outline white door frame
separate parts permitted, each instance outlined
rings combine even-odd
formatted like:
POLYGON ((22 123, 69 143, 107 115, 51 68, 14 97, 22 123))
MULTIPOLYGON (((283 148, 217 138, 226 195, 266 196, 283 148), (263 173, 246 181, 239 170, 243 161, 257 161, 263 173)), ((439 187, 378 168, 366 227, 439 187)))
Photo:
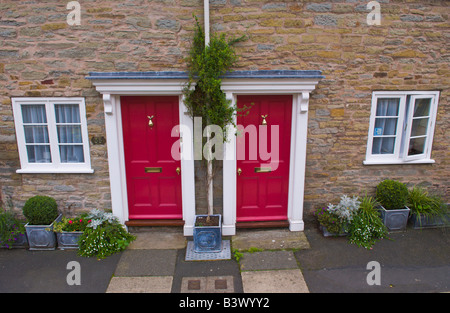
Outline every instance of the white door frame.
MULTIPOLYGON (((293 95, 292 112, 291 142, 290 157, 288 205, 288 211, 289 229, 292 231, 304 231, 303 212, 304 186, 305 174, 309 95, 314 89, 318 82, 318 78, 309 79, 301 78, 283 78, 249 79, 244 78, 242 79, 224 79, 222 83, 222 89, 226 94, 226 96, 235 106, 238 95, 252 94, 257 95, 266 94, 293 95)), ((225 156, 223 164, 223 221, 222 230, 224 235, 235 235, 236 231, 236 198, 237 186, 236 175, 237 171, 236 166, 236 137, 231 133, 225 146, 225 156)), ((233 132, 231 126, 229 131, 233 132)))
POLYGON ((181 164, 182 213, 184 222, 184 236, 192 235, 195 216, 195 183, 192 134, 193 130, 193 121, 187 114, 187 109, 184 103, 182 92, 186 83, 186 79, 153 79, 149 80, 133 79, 96 79, 92 81, 98 92, 102 93, 105 116, 105 126, 106 132, 112 208, 113 214, 119 218, 120 222, 124 223, 129 220, 125 163, 123 139, 120 95, 179 96, 179 113, 180 125, 184 126, 180 128, 181 164))
MULTIPOLYGON (((162 96, 175 95, 179 96, 179 102, 180 124, 185 127, 180 130, 181 145, 182 197, 184 228, 184 236, 192 236, 196 210, 195 203, 195 186, 193 144, 193 121, 187 113, 187 109, 183 100, 183 90, 187 81, 187 75, 183 72, 120 72, 116 73, 89 73, 89 77, 98 92, 102 93, 104 106, 111 194, 112 210, 122 223, 128 220, 128 204, 120 100, 120 95, 154 95, 162 96)), ((226 97, 235 105, 237 95, 253 94, 255 95, 268 94, 293 95, 289 180, 288 209, 289 230, 294 231, 300 231, 304 230, 303 213, 303 207, 308 116, 309 96, 322 77, 320 71, 244 71, 232 73, 222 80, 222 90, 226 93, 226 97)), ((225 157, 223 163, 223 235, 234 235, 236 230, 236 141, 234 135, 230 135, 229 140, 225 145, 225 157)))

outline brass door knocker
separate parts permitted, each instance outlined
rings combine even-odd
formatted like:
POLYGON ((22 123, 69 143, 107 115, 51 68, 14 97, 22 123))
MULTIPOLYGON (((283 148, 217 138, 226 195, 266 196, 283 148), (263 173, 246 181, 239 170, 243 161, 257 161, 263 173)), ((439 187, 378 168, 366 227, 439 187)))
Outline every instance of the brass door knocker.
POLYGON ((262 119, 261 125, 267 125, 266 117, 269 115, 261 115, 262 119))
POLYGON ((152 116, 147 116, 148 120, 149 119, 148 125, 151 129, 154 125, 154 124, 152 120, 154 118, 153 114, 152 116))

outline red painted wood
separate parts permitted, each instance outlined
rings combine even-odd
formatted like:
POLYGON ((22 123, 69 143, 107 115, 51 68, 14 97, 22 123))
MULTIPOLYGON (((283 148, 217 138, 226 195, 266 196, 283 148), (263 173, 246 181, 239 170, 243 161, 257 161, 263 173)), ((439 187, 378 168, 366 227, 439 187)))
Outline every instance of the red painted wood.
POLYGON ((258 137, 253 137, 245 132, 245 138, 241 135, 237 135, 237 168, 242 170, 241 174, 237 176, 237 222, 256 221, 287 220, 287 215, 289 180, 289 167, 292 109, 292 96, 286 95, 261 95, 255 96, 246 95, 237 97, 239 107, 253 103, 248 115, 237 116, 237 124, 242 126, 251 133, 253 129, 258 137), (259 140, 263 127, 267 128, 267 147, 261 151, 259 140), (267 173, 255 173, 255 167, 262 167, 272 161, 272 167, 277 169, 267 173), (278 160, 274 159, 276 155, 272 153, 272 160, 260 152, 270 152, 275 148, 279 149, 278 160), (279 125, 279 134, 272 140, 272 134, 275 130, 271 125, 279 125), (259 126, 262 121, 261 115, 266 115, 267 126, 259 126), (250 152, 252 146, 257 153, 250 152), (245 149, 245 159, 239 159, 244 156, 243 149, 245 149))
POLYGON ((181 174, 177 175, 176 168, 180 166, 180 161, 175 161, 171 154, 172 146, 180 137, 171 137, 172 127, 179 124, 179 101, 177 96, 121 96, 121 107, 126 174, 129 214, 129 219, 182 219, 181 174), (145 173, 145 167, 162 167, 162 173, 145 173), (148 116, 153 116, 154 126, 150 129, 148 116))

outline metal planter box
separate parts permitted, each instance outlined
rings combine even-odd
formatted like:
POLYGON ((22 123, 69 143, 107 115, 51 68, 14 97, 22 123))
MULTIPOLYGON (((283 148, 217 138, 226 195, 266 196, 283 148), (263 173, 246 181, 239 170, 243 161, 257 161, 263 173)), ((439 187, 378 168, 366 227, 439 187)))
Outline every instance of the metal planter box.
POLYGON ((421 214, 417 215, 418 214, 414 213, 411 216, 411 220, 412 226, 414 229, 433 228, 442 227, 446 227, 450 226, 450 213, 448 213, 442 216, 425 216, 421 214))
POLYGON ((78 242, 80 237, 83 233, 82 231, 78 231, 68 232, 64 231, 60 233, 56 233, 58 245, 58 249, 62 250, 69 249, 78 249, 78 242))
MULTIPOLYGON (((210 215, 213 216, 218 216, 219 221, 217 226, 194 226, 193 236, 194 246, 194 252, 219 252, 222 250, 222 246, 221 215, 210 215)), ((205 217, 208 215, 197 215, 196 219, 200 217, 205 217)))
POLYGON ((53 224, 61 220, 63 214, 60 214, 51 225, 28 225, 28 222, 25 226, 28 239, 29 246, 29 250, 55 250, 57 242, 55 234, 53 231, 53 224))
POLYGON ((379 206, 378 209, 381 214, 381 218, 384 224, 387 228, 389 232, 400 231, 405 231, 407 224, 410 210, 406 205, 404 209, 386 210, 383 206, 379 206))

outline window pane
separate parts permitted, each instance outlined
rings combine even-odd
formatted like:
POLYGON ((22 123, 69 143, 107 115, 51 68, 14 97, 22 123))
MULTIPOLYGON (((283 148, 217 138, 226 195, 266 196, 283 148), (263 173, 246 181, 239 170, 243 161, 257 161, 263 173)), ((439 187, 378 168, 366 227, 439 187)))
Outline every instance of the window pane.
POLYGON ((419 118, 417 119, 413 119, 413 122, 411 130, 411 137, 422 136, 423 136, 427 134, 428 120, 430 119, 426 118, 419 118))
POLYGON ((421 137, 419 138, 415 138, 410 140, 409 146, 408 155, 412 155, 423 154, 424 152, 426 137, 421 137))
POLYGON ((377 104, 376 116, 398 116, 398 115, 400 100, 399 98, 382 98, 378 99, 377 104))
POLYGON ((82 143, 81 128, 81 126, 57 126, 58 138, 59 143, 82 143))
POLYGON ((427 116, 429 116, 429 114, 431 103, 431 99, 429 98, 427 99, 416 99, 415 104, 414 113, 414 117, 427 116))
POLYGON ((80 123, 80 117, 79 108, 78 104, 56 104, 55 107, 56 122, 59 123, 80 123))
POLYGON ((377 118, 376 117, 375 122, 374 136, 389 135, 394 135, 396 134, 397 124, 397 118, 377 118))
POLYGON ((83 163, 84 161, 83 145, 60 145, 60 149, 61 163, 83 163))
POLYGON ((46 113, 45 109, 45 105, 23 105, 21 106, 22 110, 22 115, 23 123, 38 123, 43 124, 47 123, 46 113))
POLYGON ((26 126, 25 124, 24 128, 25 138, 25 142, 28 143, 49 143, 49 139, 47 126, 26 126))
POLYGON ((374 137, 373 142, 372 150, 372 154, 393 154, 394 150, 395 141, 395 137, 374 137))
POLYGON ((52 162, 51 158, 50 147, 49 145, 27 145, 27 149, 28 161, 30 163, 50 163, 52 162))

